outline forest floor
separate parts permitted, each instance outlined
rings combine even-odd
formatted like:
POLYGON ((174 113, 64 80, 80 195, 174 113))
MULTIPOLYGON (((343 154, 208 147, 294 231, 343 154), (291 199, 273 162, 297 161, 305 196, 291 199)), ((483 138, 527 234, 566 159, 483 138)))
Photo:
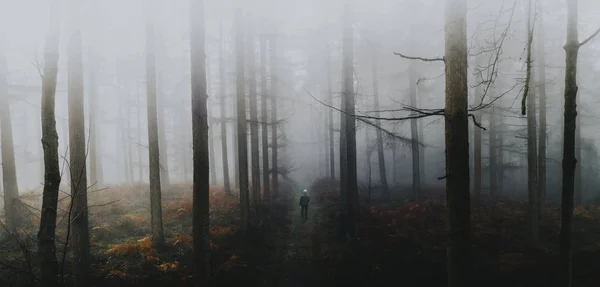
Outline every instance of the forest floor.
MULTIPOLYGON (((394 285, 428 287, 446 286, 446 266, 447 215, 443 190, 424 190, 430 196, 424 204, 417 204, 403 198, 399 191, 393 192, 399 197, 386 204, 373 201, 370 206, 364 202, 357 228, 359 240, 353 241, 334 232, 339 224, 338 208, 339 202, 337 183, 329 180, 316 181, 312 189, 323 213, 315 229, 321 245, 326 245, 321 259, 312 262, 324 282, 321 286, 389 286, 394 285)), ((560 223, 560 209, 556 206, 549 206, 540 227, 539 243, 533 247, 529 244, 525 202, 502 199, 473 206, 471 214, 471 233, 473 273, 473 286, 509 287, 532 286, 545 287, 556 286, 558 247, 558 235, 560 223)), ((600 206, 578 206, 575 211, 573 231, 573 266, 574 286, 586 287, 597 286, 600 279, 600 206)))

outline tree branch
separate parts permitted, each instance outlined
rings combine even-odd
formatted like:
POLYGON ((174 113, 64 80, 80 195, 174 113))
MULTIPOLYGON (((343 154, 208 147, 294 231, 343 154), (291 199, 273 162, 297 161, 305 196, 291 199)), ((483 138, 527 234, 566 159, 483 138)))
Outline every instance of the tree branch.
POLYGON ((420 60, 426 62, 433 62, 438 61, 445 62, 445 57, 431 58, 416 57, 404 55, 400 53, 394 52, 394 55, 396 55, 406 59, 413 60, 420 60))
POLYGON ((595 32, 583 41, 578 45, 580 47, 586 44, 596 36, 600 33, 600 26, 595 32))

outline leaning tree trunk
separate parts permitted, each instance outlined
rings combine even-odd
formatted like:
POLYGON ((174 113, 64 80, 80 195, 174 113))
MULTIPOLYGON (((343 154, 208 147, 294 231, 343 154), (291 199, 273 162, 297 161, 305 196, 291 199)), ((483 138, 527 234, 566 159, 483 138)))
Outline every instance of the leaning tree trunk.
POLYGON ((57 209, 61 176, 58 146, 58 134, 56 128, 55 103, 59 55, 59 21, 56 1, 51 1, 50 6, 48 33, 45 39, 42 83, 41 114, 42 136, 41 140, 44 153, 44 181, 41 216, 39 230, 37 236, 40 261, 41 280, 48 287, 59 287, 58 274, 59 269, 56 256, 55 233, 56 229, 57 209))
MULTIPOLYGON (((419 135, 418 130, 417 119, 411 119, 411 139, 412 161, 412 169, 413 191, 413 197, 416 202, 421 202, 421 190, 420 167, 419 135)), ((409 65, 409 83, 410 105, 416 107, 417 103, 416 78, 416 68, 415 63, 411 62, 409 65)))
POLYGON ((227 136, 226 101, 227 97, 226 92, 225 62, 224 55, 224 35, 222 27, 222 23, 220 26, 220 37, 219 64, 219 73, 220 113, 221 125, 220 123, 221 133, 221 145, 222 153, 223 175, 225 193, 229 195, 231 194, 231 188, 229 174, 229 161, 228 157, 227 136))
POLYGON ((2 166, 2 174, 4 194, 4 208, 8 231, 16 232, 18 227, 21 225, 22 217, 19 206, 20 206, 16 168, 10 109, 8 96, 7 65, 3 47, 0 47, 0 135, 2 166))
POLYGON ((266 37, 263 35, 260 40, 260 57, 261 65, 260 69, 261 81, 261 117, 262 125, 261 123, 262 146, 262 164, 263 186, 264 191, 263 196, 266 203, 270 203, 270 195, 271 197, 269 178, 269 163, 268 126, 268 114, 267 101, 269 93, 267 89, 267 76, 266 72, 267 62, 267 58, 266 37))
POLYGON ((278 150, 277 105, 278 82, 277 73, 278 68, 277 64, 277 60, 276 39, 273 35, 270 40, 270 46, 271 82, 271 95, 270 93, 271 99, 270 105, 271 107, 271 120, 272 124, 271 135, 272 159, 272 165, 271 170, 272 176, 271 178, 272 182, 271 186, 273 191, 273 194, 276 198, 278 195, 278 180, 279 176, 278 163, 278 150))
POLYGON ((238 8, 236 12, 236 85, 237 99, 236 103, 237 111, 237 129, 238 165, 241 219, 241 227, 244 232, 247 231, 249 223, 249 212, 248 155, 248 147, 246 129, 247 131, 246 110, 246 102, 244 80, 244 38, 242 16, 241 12, 238 8))
POLYGON ((194 286, 210 286, 210 280, 209 213, 209 185, 208 140, 207 91, 205 41, 204 6, 203 0, 195 0, 191 2, 190 17, 190 41, 191 51, 190 58, 191 64, 192 118, 193 173, 193 236, 194 286))
MULTIPOLYGON (((68 102, 69 136, 70 163, 72 212, 69 216, 69 221, 72 226, 71 230, 73 239, 73 276, 74 286, 90 286, 90 267, 91 260, 89 246, 89 227, 87 193, 86 146, 84 109, 84 89, 82 55, 82 36, 79 28, 75 28, 69 42, 68 51, 68 102)), ((81 8, 76 3, 74 7, 81 8)), ((79 21, 73 24, 78 25, 79 21)))
POLYGON ((252 191, 252 203, 255 208, 260 201, 260 168, 259 145, 258 124, 256 78, 255 44, 252 23, 253 19, 248 19, 247 25, 248 29, 247 41, 246 43, 247 47, 248 65, 249 96, 250 124, 250 147, 251 155, 252 179, 251 183, 252 191))
POLYGON ((158 248, 164 244, 164 235, 162 218, 161 195, 160 166, 157 113, 156 80, 155 53, 154 30, 154 19, 152 11, 152 5, 149 3, 145 5, 146 10, 146 60, 146 80, 147 105, 149 164, 150 199, 151 211, 152 244, 158 248))
POLYGON ((467 25, 467 7, 466 0, 448 0, 446 4, 445 53, 446 98, 445 103, 445 135, 446 157, 446 195, 449 217, 449 246, 447 251, 448 287, 455 287, 470 286, 470 278, 472 277, 470 257, 470 227, 469 160, 468 105, 467 64, 468 53, 466 29, 467 25))

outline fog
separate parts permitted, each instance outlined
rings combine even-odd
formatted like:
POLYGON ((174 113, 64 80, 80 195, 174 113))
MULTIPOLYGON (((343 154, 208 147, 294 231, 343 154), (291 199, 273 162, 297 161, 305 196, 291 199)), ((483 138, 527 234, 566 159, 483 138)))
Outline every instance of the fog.
MULTIPOLYGON (((236 8, 240 8, 254 26, 258 92, 259 98, 270 91, 261 92, 260 77, 260 36, 277 37, 279 117, 280 137, 285 144, 280 147, 280 164, 289 169, 291 178, 307 183, 326 174, 328 169, 328 144, 326 116, 330 108, 325 105, 329 78, 334 97, 333 106, 339 107, 341 87, 341 25, 343 1, 254 1, 206 1, 206 40, 210 126, 213 132, 212 147, 217 183, 223 182, 220 125, 222 120, 233 116, 233 97, 235 93, 234 16, 236 8), (220 85, 225 85, 226 115, 220 113, 220 85), (224 67, 219 66, 220 40, 224 43, 224 67), (225 82, 219 81, 220 68, 225 70, 225 82)), ((96 109, 97 131, 96 143, 103 184, 113 185, 148 181, 148 156, 144 52, 144 1, 110 1, 81 1, 81 9, 74 13, 71 1, 58 1, 61 24, 60 55, 56 110, 62 164, 67 158, 68 144, 66 54, 73 24, 81 20, 84 46, 84 78, 87 128, 91 109, 96 109), (68 15, 79 14, 79 20, 68 15)), ((375 110, 393 110, 409 104, 409 60, 396 56, 394 52, 423 57, 442 57, 444 50, 444 1, 376 1, 353 1, 354 67, 357 115, 372 115, 375 110), (377 63, 377 78, 381 108, 373 107, 373 58, 377 63)), ((18 181, 21 193, 42 189, 42 158, 40 118, 41 81, 39 72, 51 1, 1 1, 1 39, 6 59, 18 181)), ((525 117, 519 114, 525 70, 523 54, 526 43, 526 1, 518 1, 513 12, 513 1, 472 1, 468 3, 468 29, 471 58, 470 76, 474 70, 476 52, 491 47, 505 29, 507 34, 499 55, 498 81, 490 98, 502 95, 494 104, 501 112, 504 125, 499 131, 503 139, 502 156, 505 163, 512 167, 504 174, 506 192, 524 191, 526 187, 525 167, 526 163, 525 117)), ((164 145, 160 148, 167 161, 162 164, 172 182, 187 182, 191 180, 191 130, 188 1, 154 1, 152 5, 156 30, 156 53, 160 124, 164 134, 164 145)), ((557 194, 560 181, 562 104, 566 15, 564 1, 543 1, 543 16, 548 106, 548 194, 557 194)), ((596 110, 600 103, 595 97, 598 84, 600 41, 596 40, 581 50, 579 63, 580 105, 584 182, 587 198, 596 196, 595 180, 597 163, 598 133, 596 110)), ((412 173, 410 121, 383 120, 380 127, 404 139, 383 136, 389 185, 410 186, 412 173)), ((424 150, 424 185, 443 186, 444 166, 443 119, 437 115, 418 119, 419 130, 425 132, 419 140, 424 150)), ((444 108, 444 66, 440 63, 416 62, 418 107, 422 109, 444 108)), ((358 122, 357 153, 359 181, 367 185, 368 151, 376 142, 376 128, 358 122)), ((579 1, 579 37, 586 37, 599 25, 600 4, 595 0, 579 1)), ((234 162, 233 123, 227 122, 229 161, 234 162)), ((377 155, 370 157, 374 186, 379 182, 377 155)), ((407 117, 403 112, 381 112, 381 118, 407 117)), ((333 124, 338 126, 340 114, 334 110, 333 124)), ((475 91, 476 76, 472 76, 470 95, 475 91)), ((485 170, 487 148, 483 147, 483 164, 485 170)), ((234 164, 229 164, 230 174, 235 174, 234 164)), ((483 119, 482 126, 489 126, 488 120, 483 119)), ((335 150, 339 147, 337 131, 335 150)), ((483 131, 484 146, 488 144, 483 131)))

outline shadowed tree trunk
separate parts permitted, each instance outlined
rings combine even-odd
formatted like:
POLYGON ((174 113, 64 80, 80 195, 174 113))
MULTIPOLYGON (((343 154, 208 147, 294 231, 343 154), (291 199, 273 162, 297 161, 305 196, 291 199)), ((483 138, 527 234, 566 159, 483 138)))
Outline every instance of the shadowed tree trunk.
POLYGON ((263 34, 260 39, 260 57, 261 65, 260 69, 261 85, 261 119, 262 123, 261 127, 262 143, 262 164, 263 186, 264 191, 263 196, 266 203, 270 203, 271 196, 269 178, 269 159, 268 136, 268 112, 267 101, 269 93, 267 89, 267 76, 266 72, 267 62, 267 55, 266 38, 263 34))
POLYGON ((146 4, 146 31, 146 53, 145 57, 146 65, 146 80, 148 132, 149 170, 150 195, 151 215, 152 241, 153 245, 160 248, 164 243, 164 235, 162 218, 161 195, 160 166, 157 113, 156 80, 155 54, 154 29, 154 16, 152 10, 152 2, 146 4))
POLYGON ((272 176, 271 178, 272 182, 271 186, 273 191, 273 194, 276 198, 278 195, 278 180, 279 176, 278 163, 278 143, 277 112, 277 105, 278 83, 277 73, 278 69, 277 62, 277 51, 276 49, 277 45, 275 36, 272 36, 270 40, 270 46, 271 82, 271 95, 270 93, 271 101, 270 105, 271 107, 271 120, 272 124, 271 135, 272 161, 272 165, 271 170, 272 176))
MULTIPOLYGON (((328 126, 329 148, 330 174, 331 179, 335 179, 336 175, 335 162, 335 147, 334 149, 335 141, 335 137, 333 119, 333 109, 329 108, 328 111, 328 126)), ((327 53, 327 58, 326 62, 327 68, 327 104, 333 107, 332 79, 331 64, 331 49, 328 44, 327 53)))
MULTIPOLYGON (((73 276, 74 286, 90 286, 90 267, 91 260, 89 246, 89 226, 87 196, 86 142, 85 133, 84 100, 83 66, 82 61, 82 38, 79 19, 76 15, 73 22, 75 29, 69 41, 68 52, 68 102, 69 138, 72 213, 68 216, 72 226, 71 230, 73 242, 73 276)), ((81 5, 71 2, 74 6, 74 13, 79 13, 81 5)))
POLYGON ((61 179, 58 146, 58 134, 56 128, 55 103, 59 54, 59 35, 60 29, 56 1, 51 1, 49 15, 48 31, 45 39, 42 84, 41 111, 42 137, 41 141, 44 153, 44 181, 41 216, 39 230, 37 235, 38 243, 38 252, 40 259, 41 280, 49 287, 58 287, 58 264, 56 254, 55 236, 59 190, 61 179))
POLYGON ((575 158, 581 163, 575 167, 574 196, 574 203, 579 205, 583 204, 583 191, 582 186, 583 182, 582 178, 581 151, 582 147, 581 142, 582 138, 581 137, 581 116, 579 114, 580 108, 579 109, 581 97, 578 95, 576 102, 577 108, 577 112, 578 116, 576 118, 575 144, 575 158))
POLYGON ((246 102, 244 82, 244 34, 243 29, 244 25, 241 10, 237 8, 235 17, 236 21, 236 87, 237 99, 236 103, 237 111, 237 128, 238 166, 240 198, 241 214, 241 227, 244 232, 247 231, 249 222, 249 197, 248 174, 248 143, 247 139, 246 102))
POLYGON ((93 189, 99 189, 102 185, 101 151, 99 147, 98 128, 98 116, 97 112, 98 106, 96 77, 97 59, 94 54, 95 50, 91 49, 90 62, 91 63, 89 79, 89 90, 90 94, 88 98, 90 100, 89 109, 89 146, 89 156, 90 164, 89 169, 90 181, 90 185, 95 187, 93 189))
POLYGON ((4 206, 7 228, 12 232, 16 232, 18 227, 21 225, 22 217, 19 206, 20 204, 17 178, 15 157, 9 99, 8 100, 7 64, 3 47, 4 43, 0 43, 0 133, 2 168, 2 173, 4 196, 4 206))
POLYGON ((226 194, 231 195, 231 190, 229 174, 229 161, 228 156, 227 137, 226 102, 227 97, 226 92, 225 62, 224 55, 224 36, 222 24, 220 26, 220 34, 219 67, 219 79, 220 108, 221 126, 220 124, 221 132, 221 140, 223 171, 224 186, 226 194))
POLYGON ((470 286, 471 270, 470 249, 471 251, 470 234, 469 154, 467 62, 468 54, 466 29, 467 25, 467 7, 466 0, 448 0, 446 4, 445 23, 445 72, 446 82, 445 119, 446 173, 446 196, 449 219, 449 246, 447 251, 448 287, 455 287, 470 286))
MULTIPOLYGON (((475 204, 480 204, 482 199, 482 133, 482 129, 478 127, 473 127, 474 139, 474 150, 473 154, 474 160, 473 174, 474 178, 474 188, 475 204)), ((477 106, 482 100, 483 93, 482 89, 483 85, 478 85, 474 91, 475 95, 474 96, 474 106, 477 106)), ((482 113, 480 109, 474 112, 475 120, 480 124, 482 120, 482 113)))
MULTIPOLYGON (((496 109, 493 105, 489 110, 489 149, 488 153, 489 157, 489 181, 490 185, 489 188, 491 198, 496 199, 498 196, 497 191, 498 187, 497 174, 498 169, 497 158, 497 134, 496 113, 496 109)), ((477 126, 473 126, 474 129, 479 129, 477 126)))
POLYGON ((209 236, 209 187, 208 138, 207 91, 205 41, 204 6, 203 0, 195 0, 191 2, 190 17, 190 44, 191 50, 190 57, 191 65, 192 117, 193 172, 193 244, 194 266, 194 286, 210 286, 210 259, 209 236))
POLYGON ((531 67, 533 62, 532 57, 533 27, 532 25, 535 20, 533 19, 532 2, 530 0, 529 5, 528 27, 527 34, 528 41, 527 50, 527 59, 528 71, 530 71, 530 80, 525 83, 529 85, 529 95, 527 99, 527 148, 528 186, 529 208, 530 242, 533 246, 537 245, 539 238, 539 220, 538 201, 539 199, 537 181, 538 174, 537 167, 538 158, 537 149, 537 134, 536 130, 537 126, 536 115, 535 82, 534 72, 531 67))
POLYGON ((343 138, 340 139, 341 145, 340 149, 341 155, 340 160, 342 168, 341 184, 341 191, 343 196, 342 221, 343 231, 353 237, 356 233, 356 222, 358 214, 357 175, 356 164, 356 125, 354 116, 355 110, 355 103, 353 69, 353 35, 351 9, 351 4, 346 3, 344 7, 343 51, 343 72, 342 118, 343 125, 341 131, 343 138))
POLYGON ((257 101, 256 78, 255 43, 254 38, 253 23, 252 25, 253 18, 247 18, 246 24, 248 31, 246 38, 248 70, 249 92, 250 127, 250 146, 252 174, 252 179, 251 183, 252 191, 252 203, 255 207, 260 201, 260 168, 258 122, 257 101))
POLYGON ((564 47, 566 54, 565 87, 564 96, 564 133, 563 152, 562 175, 563 179, 562 186, 561 214, 559 260, 560 264, 560 271, 559 286, 564 287, 568 287, 572 286, 572 249, 571 234, 574 204, 574 195, 575 173, 577 161, 575 157, 575 144, 577 111, 576 100, 578 91, 577 80, 577 60, 580 47, 597 35, 600 30, 598 30, 590 37, 580 43, 578 39, 577 20, 578 22, 578 0, 572 0, 567 2, 567 41, 564 47))
MULTIPOLYGON (((383 141, 383 137, 381 129, 377 129, 376 133, 377 139, 377 147, 378 157, 379 171, 382 188, 382 192, 385 197, 389 199, 389 191, 386 171, 385 164, 385 159, 383 141)), ((373 74, 374 104, 374 109, 378 111, 381 109, 380 104, 380 98, 378 90, 378 79, 376 55, 374 52, 372 56, 373 58, 373 74)), ((376 120, 375 124, 379 127, 381 127, 381 120, 376 120)), ((376 112, 376 117, 380 116, 380 112, 376 112)))
MULTIPOLYGON (((413 195, 415 202, 421 202, 421 188, 420 169, 420 165, 419 136, 418 132, 417 119, 411 119, 411 140, 412 162, 413 195)), ((417 105, 416 90, 416 68, 415 63, 411 61, 409 64, 409 83, 410 105, 414 107, 418 106, 417 105)))
POLYGON ((546 197, 546 152, 547 138, 546 99, 546 88, 545 47, 544 43, 545 31, 544 33, 543 11, 540 11, 538 20, 537 21, 538 25, 537 50, 538 66, 537 66, 539 102, 539 130, 538 153, 538 183, 539 193, 538 197, 539 201, 539 217, 542 218, 545 211, 546 197))

